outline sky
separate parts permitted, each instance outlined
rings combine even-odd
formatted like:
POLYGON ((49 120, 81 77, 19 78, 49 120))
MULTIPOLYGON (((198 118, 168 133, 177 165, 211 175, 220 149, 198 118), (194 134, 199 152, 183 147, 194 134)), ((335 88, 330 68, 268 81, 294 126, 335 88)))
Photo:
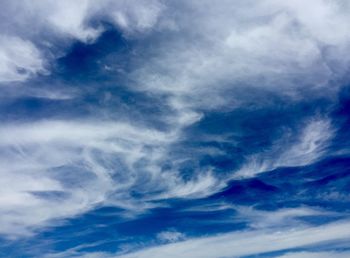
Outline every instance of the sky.
POLYGON ((350 3, 346 0, 175 0, 21 0, 0 0, 0 257, 23 258, 230 258, 239 257, 308 258, 350 258, 350 3))

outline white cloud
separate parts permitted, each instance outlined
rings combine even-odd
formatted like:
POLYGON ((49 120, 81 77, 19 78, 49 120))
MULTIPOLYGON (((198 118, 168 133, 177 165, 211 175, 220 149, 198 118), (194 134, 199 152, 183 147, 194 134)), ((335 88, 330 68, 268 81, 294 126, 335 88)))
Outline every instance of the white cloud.
POLYGON ((177 257, 195 258, 230 257, 238 257, 248 255, 258 255, 258 254, 289 249, 305 247, 309 245, 321 245, 326 242, 331 241, 345 240, 350 238, 350 225, 349 221, 341 221, 343 222, 332 223, 321 226, 300 228, 292 228, 288 230, 278 231, 259 230, 245 231, 225 234, 212 237, 206 237, 190 239, 180 242, 158 246, 132 253, 115 257, 131 258, 134 257, 140 258, 177 257))
POLYGON ((53 219, 61 219, 70 218, 91 209, 100 204, 112 205, 126 209, 125 215, 132 216, 154 206, 151 201, 167 198, 196 198, 204 196, 218 183, 213 176, 198 171, 198 175, 184 182, 177 170, 165 172, 161 170, 161 161, 167 158, 167 146, 177 140, 178 134, 177 129, 167 132, 163 132, 121 122, 49 120, 34 123, 4 124, 0 127, 0 168, 0 212, 1 224, 0 233, 12 237, 32 234, 36 230, 49 225, 53 219), (130 195, 131 191, 143 193, 143 197, 137 198, 130 195))
POLYGON ((270 150, 252 155, 239 171, 234 174, 233 178, 251 177, 263 172, 270 171, 278 167, 285 167, 304 166, 312 163, 323 157, 332 138, 334 133, 334 131, 329 120, 327 119, 313 119, 304 124, 301 130, 300 135, 296 138, 294 134, 286 132, 285 137, 276 141, 270 150))
MULTIPOLYGON (((347 25, 349 18, 348 11, 349 5, 344 6, 339 2, 316 0, 309 4, 313 15, 311 19, 305 9, 305 4, 300 1, 290 1, 284 4, 277 1, 262 0, 257 2, 237 1, 233 4, 229 1, 221 1, 215 5, 208 1, 189 1, 183 2, 180 10, 173 10, 179 19, 175 19, 179 32, 179 37, 161 38, 157 45, 157 52, 152 53, 152 58, 136 72, 131 76, 140 78, 140 90, 160 91, 168 93, 181 100, 182 105, 198 108, 210 108, 225 105, 227 99, 234 99, 238 102, 242 101, 239 96, 225 94, 226 90, 247 87, 263 88, 296 98, 302 97, 297 91, 315 89, 315 95, 324 94, 336 89, 338 85, 331 85, 335 78, 343 78, 349 63, 349 59, 340 57, 350 48, 347 25), (334 71, 334 61, 339 59, 340 68, 334 71)), ((311 93, 306 95, 311 98, 311 93)))
POLYGON ((0 27, 3 31, 11 28, 13 33, 23 36, 30 37, 36 34, 43 36, 43 32, 48 32, 54 35, 58 34, 59 37, 71 37, 86 42, 95 40, 102 33, 102 28, 98 26, 96 27, 92 26, 91 21, 95 18, 101 18, 111 22, 115 21, 120 28, 127 31, 136 31, 140 32, 150 29, 156 25, 159 14, 162 10, 162 6, 159 1, 153 0, 151 2, 142 0, 132 1, 116 0, 118 1, 104 0, 95 1, 87 0, 82 0, 78 2, 66 0, 58 1, 48 0, 50 1, 30 1, 26 0, 18 3, 12 1, 4 0, 2 12, 4 18, 3 23, 0 27), (116 16, 123 17, 123 19, 112 19, 116 16), (10 19, 10 16, 16 14, 15 19, 10 19), (34 31, 28 30, 28 27, 36 30, 34 31))
POLYGON ((277 258, 328 258, 330 257, 335 258, 346 258, 350 256, 350 252, 340 252, 342 251, 337 252, 333 251, 335 252, 300 252, 288 253, 277 258))
POLYGON ((56 1, 38 2, 40 3, 37 7, 39 12, 44 14, 44 19, 47 20, 52 27, 57 29, 60 33, 66 34, 83 41, 88 41, 96 39, 100 34, 102 32, 102 28, 94 28, 90 27, 87 23, 89 19, 93 12, 90 0, 74 1, 68 1, 64 0, 62 1, 56 1))
POLYGON ((329 143, 333 136, 334 132, 331 125, 330 121, 326 119, 316 119, 311 121, 305 125, 299 138, 295 144, 289 149, 284 153, 280 156, 277 162, 279 166, 301 166, 306 165, 312 163, 316 161, 324 154, 329 143))
MULTIPOLYGON (((146 48, 137 49, 145 58, 139 60, 138 67, 128 75, 137 89, 157 95, 167 94, 167 104, 172 107, 174 113, 165 117, 165 122, 173 126, 169 132, 163 132, 127 123, 91 121, 51 121, 10 124, 2 124, 0 128, 1 163, 0 200, 1 233, 11 235, 31 234, 33 228, 45 226, 53 219, 73 217, 90 209, 100 203, 108 203, 138 212, 153 206, 150 201, 165 198, 196 198, 206 196, 225 186, 225 180, 219 180, 209 171, 197 171, 189 181, 184 180, 177 170, 163 171, 159 163, 169 158, 167 148, 181 137, 184 128, 200 120, 202 116, 198 109, 211 110, 228 105, 230 109, 243 104, 245 99, 233 90, 240 88, 258 88, 289 96, 297 100, 304 97, 309 98, 314 94, 298 94, 299 91, 311 91, 316 95, 326 95, 338 86, 330 83, 342 79, 350 61, 346 56, 350 49, 350 42, 348 30, 349 5, 342 1, 313 0, 307 3, 298 0, 285 2, 269 0, 253 1, 220 1, 214 4, 210 1, 179 1, 174 10, 174 3, 167 1, 71 1, 4 1, 1 12, 5 18, 0 26, 0 32, 6 32, 0 41, 0 80, 7 82, 25 80, 43 70, 45 61, 34 43, 42 38, 50 45, 58 38, 80 40, 86 42, 97 39, 102 31, 101 27, 90 25, 95 18, 113 22, 126 36, 149 35, 145 39, 146 48), (130 196, 131 189, 139 191, 144 195, 143 199, 135 199, 130 196), (333 62, 337 63, 335 72, 332 66, 333 62)), ((318 119, 309 122, 295 142, 295 137, 286 136, 286 142, 278 142, 278 147, 270 152, 257 154, 237 175, 249 176, 281 166, 293 166, 306 165, 316 161, 322 156, 333 133, 330 123, 327 119, 318 119), (293 141, 292 147, 281 151, 293 141)), ((216 241, 223 254, 230 252, 228 243, 237 247, 238 253, 249 252, 239 248, 252 243, 247 237, 257 240, 253 233, 241 233, 242 241, 230 234, 218 237, 186 241, 180 244, 162 247, 142 254, 169 252, 189 254, 191 245, 207 247, 205 243, 216 248, 216 241)), ((311 228, 294 232, 286 232, 280 236, 292 239, 289 245, 296 246, 303 244, 293 237, 302 232, 316 234, 316 239, 305 238, 307 244, 343 236, 346 232, 340 230, 337 225, 329 225, 328 229, 335 234, 324 237, 322 228, 311 228)), ((256 252, 263 250, 263 241, 276 241, 278 233, 265 238, 255 248, 256 252)), ((289 246, 282 238, 279 247, 289 246)), ((265 231, 255 231, 261 234, 265 236, 265 231)))
POLYGON ((210 172, 202 172, 201 174, 195 175, 195 177, 189 181, 185 181, 176 171, 171 172, 173 173, 161 175, 169 180, 167 184, 170 184, 170 190, 160 195, 158 198, 162 198, 166 199, 171 198, 183 198, 181 197, 190 198, 202 198, 214 193, 221 189, 225 186, 225 183, 219 180, 210 172))
POLYGON ((44 72, 44 61, 42 56, 40 52, 31 42, 17 37, 1 35, 0 38, 0 83, 8 82, 23 81, 36 74, 39 72, 44 72))
POLYGON ((46 225, 53 219, 68 218, 90 209, 107 199, 106 194, 117 189, 124 189, 133 184, 133 178, 138 175, 129 175, 115 164, 110 164, 112 155, 117 159, 122 157, 126 162, 125 167, 130 166, 139 159, 147 155, 151 159, 152 153, 146 153, 141 149, 146 143, 155 145, 166 140, 161 133, 145 129, 140 131, 128 124, 106 123, 99 124, 88 122, 48 121, 36 123, 4 126, 0 128, 1 133, 0 142, 2 153, 0 160, 2 166, 0 183, 1 187, 0 214, 2 223, 0 233, 13 236, 33 233, 32 229, 46 225), (120 176, 124 181, 122 186, 112 180, 112 176, 121 173, 126 173, 120 176))
POLYGON ((0 82, 7 82, 24 81, 30 78, 39 72, 44 72, 44 63, 52 61, 52 58, 62 54, 65 50, 59 45, 67 46, 67 44, 57 43, 60 39, 65 39, 78 40, 88 43, 92 42, 98 38, 104 30, 103 26, 99 24, 95 25, 91 24, 92 20, 98 17, 113 23, 127 35, 142 33, 150 30, 157 24, 158 18, 162 10, 162 5, 157 1, 132 1, 134 2, 120 0, 116 1, 105 0, 95 1, 88 0, 74 1, 67 0, 57 1, 50 0, 46 1, 26 1, 17 2, 6 0, 2 2, 0 24, 0 33, 4 35, 0 37, 0 82), (35 45, 40 42, 40 51, 35 45), (57 55, 56 50, 60 49, 57 55))
POLYGON ((1 12, 2 16, 1 22, 0 31, 20 37, 29 40, 39 41, 38 38, 40 38, 40 42, 46 44, 50 49, 50 45, 54 45, 56 43, 51 41, 51 36, 54 41, 60 38, 72 38, 84 41, 92 40, 99 36, 99 30, 88 26, 88 24, 90 17, 90 7, 89 0, 82 0, 78 2, 64 0, 59 2, 50 0, 48 1, 30 1, 26 0, 19 2, 5 0, 2 4, 2 8, 1 12))
POLYGON ((141 0, 129 1, 119 0, 115 1, 107 0, 101 0, 97 1, 85 0, 77 2, 68 0, 58 1, 36 2, 35 6, 37 11, 43 16, 42 19, 49 22, 51 28, 56 29, 64 35, 68 35, 79 40, 87 42, 95 40, 103 31, 102 27, 93 28, 89 23, 91 20, 98 17, 113 23, 126 34, 142 33, 151 29, 157 24, 158 18, 162 10, 163 6, 158 0, 146 1, 141 0))
POLYGON ((272 13, 278 11, 292 14, 303 27, 304 25, 305 32, 309 34, 320 42, 331 45, 348 44, 350 37, 348 33, 350 28, 346 25, 350 20, 350 18, 347 12, 347 8, 349 8, 348 2, 343 0, 330 1, 324 0, 311 0, 306 3, 300 0, 294 0, 286 2, 282 2, 274 0, 267 0, 264 4, 264 9, 272 13), (337 29, 332 33, 328 33, 333 30, 337 25, 337 29))
POLYGON ((164 242, 176 242, 185 238, 185 235, 183 233, 175 231, 176 230, 171 230, 167 231, 163 231, 157 234, 157 238, 161 241, 164 242))
POLYGON ((112 21, 128 35, 134 35, 138 33, 142 33, 148 31, 156 26, 160 16, 162 12, 165 7, 160 1, 156 0, 147 1, 139 0, 133 0, 129 1, 111 1, 107 8, 113 8, 107 11, 111 17, 112 21))
POLYGON ((289 228, 293 226, 298 226, 306 224, 299 219, 304 217, 320 216, 325 216, 336 215, 336 213, 308 207, 289 208, 285 208, 277 210, 272 211, 258 210, 252 207, 240 206, 232 206, 237 211, 237 215, 235 215, 234 220, 243 221, 247 222, 251 228, 265 229, 270 228, 278 228, 281 230, 284 228, 289 228))
MULTIPOLYGON (((10 236, 29 235, 37 229, 50 224, 53 219, 65 219, 87 211, 99 204, 113 205, 126 209, 125 215, 130 216, 154 207, 151 201, 172 198, 201 198, 214 193, 225 187, 227 178, 218 179, 211 171, 195 171, 191 178, 185 180, 177 169, 161 170, 163 160, 172 159, 167 149, 181 137, 182 127, 174 127, 171 131, 163 132, 127 123, 116 122, 48 120, 39 122, 8 124, 3 124, 0 128, 0 162, 1 166, 0 175, 0 215, 2 223, 0 233, 10 236), (133 190, 142 193, 142 197, 136 198, 129 195, 133 190)), ((286 225, 285 221, 293 221, 292 217, 318 215, 312 209, 282 210, 278 215, 239 209, 253 226, 263 228, 280 221, 279 226, 286 225)), ((318 135, 312 122, 301 135, 302 140, 286 152, 297 153, 301 156, 300 151, 311 152, 314 158, 315 141, 322 145, 323 134, 318 135)), ((318 132, 325 132, 325 128, 319 128, 319 121, 316 121, 318 132)), ((304 160, 296 160, 298 164, 304 160)))

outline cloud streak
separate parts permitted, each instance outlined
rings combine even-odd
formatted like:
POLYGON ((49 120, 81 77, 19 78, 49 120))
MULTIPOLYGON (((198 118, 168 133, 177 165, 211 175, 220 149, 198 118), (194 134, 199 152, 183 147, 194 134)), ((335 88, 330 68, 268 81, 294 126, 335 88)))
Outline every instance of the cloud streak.
POLYGON ((295 248, 305 247, 309 245, 319 245, 328 241, 346 240, 350 237, 349 224, 348 220, 340 222, 333 223, 318 227, 313 227, 294 229, 287 231, 279 232, 257 231, 233 233, 211 237, 195 239, 191 239, 181 242, 148 249, 131 254, 116 256, 126 258, 137 257, 141 258, 146 257, 186 257, 190 258, 199 257, 237 257, 264 253, 295 248))

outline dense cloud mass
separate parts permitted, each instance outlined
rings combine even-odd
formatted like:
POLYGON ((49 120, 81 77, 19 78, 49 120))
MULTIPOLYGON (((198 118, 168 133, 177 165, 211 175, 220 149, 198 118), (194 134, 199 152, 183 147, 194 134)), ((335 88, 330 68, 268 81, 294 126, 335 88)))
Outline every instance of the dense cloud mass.
POLYGON ((348 257, 350 245, 349 204, 349 161, 350 93, 349 89, 350 47, 350 4, 344 0, 257 0, 178 0, 136 0, 24 1, 2 0, 0 14, 0 193, 0 252, 5 257, 244 257, 255 255, 262 257, 348 257))

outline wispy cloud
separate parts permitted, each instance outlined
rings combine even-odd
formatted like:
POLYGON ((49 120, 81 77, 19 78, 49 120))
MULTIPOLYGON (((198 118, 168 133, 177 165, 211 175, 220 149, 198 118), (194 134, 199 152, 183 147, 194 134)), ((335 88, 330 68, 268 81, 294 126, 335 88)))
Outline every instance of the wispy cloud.
POLYGON ((289 249, 305 247, 309 245, 319 245, 329 241, 335 241, 343 239, 349 239, 350 235, 349 224, 348 220, 340 222, 333 223, 317 227, 295 228, 288 230, 274 232, 261 230, 226 234, 213 237, 206 237, 195 239, 190 239, 182 242, 155 247, 130 254, 119 256, 116 257, 136 257, 140 258, 145 257, 186 257, 190 258, 199 257, 205 258, 218 257, 237 257, 264 253, 289 249))
POLYGON ((0 83, 9 82, 23 81, 40 72, 45 72, 44 64, 45 62, 44 58, 38 49, 30 41, 19 38, 20 37, 0 35, 0 83))
POLYGON ((327 152, 327 148, 334 134, 330 121, 327 119, 313 119, 305 124, 301 129, 301 131, 297 137, 287 131, 284 138, 276 140, 271 149, 251 156, 243 167, 233 175, 233 178, 251 177, 263 172, 270 171, 279 167, 284 167, 305 166, 317 161, 319 159, 327 152))
POLYGON ((280 256, 277 257, 280 258, 327 258, 331 257, 338 258, 344 258, 349 257, 350 253, 348 252, 344 252, 338 251, 340 252, 302 252, 288 253, 284 255, 280 256))
MULTIPOLYGON (((29 1, 3 0, 0 12, 0 81, 2 93, 0 111, 2 121, 0 128, 0 235, 10 238, 30 236, 39 231, 86 213, 98 207, 110 206, 120 208, 120 214, 132 219, 154 208, 182 201, 188 206, 176 209, 184 213, 199 212, 206 213, 231 210, 225 221, 246 223, 243 231, 193 238, 183 231, 166 227, 158 231, 157 241, 168 244, 153 247, 120 257, 211 257, 242 256, 297 248, 350 238, 349 220, 314 227, 301 221, 300 217, 322 216, 326 218, 339 213, 300 204, 268 211, 254 205, 240 206, 211 200, 212 195, 223 190, 231 180, 247 179, 278 168, 309 166, 327 156, 338 131, 332 112, 338 104, 337 95, 349 78, 350 52, 350 5, 344 0, 278 1, 274 0, 202 1, 135 0, 29 1), (205 119, 223 112, 248 110, 251 115, 238 125, 223 123, 204 141, 194 128, 206 129, 205 119), (267 124, 271 110, 281 110, 277 123, 267 124), (301 105, 291 121, 284 121, 284 115, 301 105), (239 165, 226 168, 226 160, 239 165), (254 115, 258 111, 267 114, 257 119, 254 115), (258 134, 262 126, 267 134, 258 134), (62 112, 58 104, 68 107, 62 112), (129 110, 137 110, 137 117, 129 110), (82 70, 78 77, 77 68, 82 70)), ((314 255, 324 256, 332 252, 302 253, 298 251, 283 257, 314 255)), ((73 257, 84 252, 73 248, 60 255, 73 257)), ((115 254, 90 252, 87 257, 107 257, 115 254)), ((328 196, 338 200, 336 189, 328 196)), ((218 120, 212 119, 213 128, 218 120)), ((339 257, 347 254, 338 252, 339 257)))

